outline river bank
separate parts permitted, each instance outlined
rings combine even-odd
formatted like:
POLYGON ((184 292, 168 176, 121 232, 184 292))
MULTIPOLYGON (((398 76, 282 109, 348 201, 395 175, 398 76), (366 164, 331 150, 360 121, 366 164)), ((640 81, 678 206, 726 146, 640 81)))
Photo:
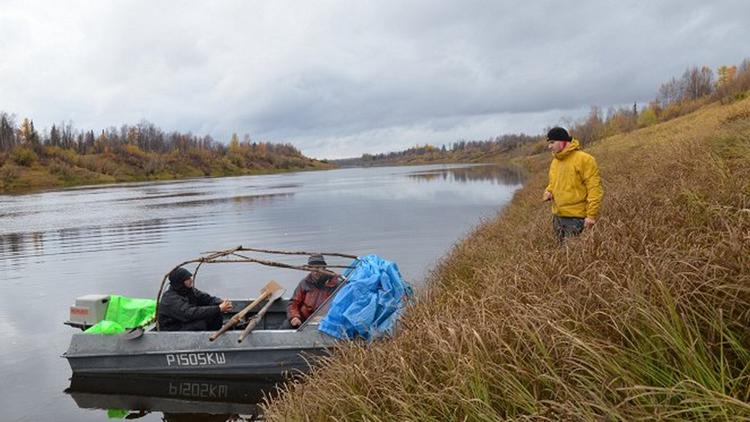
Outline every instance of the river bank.
POLYGON ((184 174, 169 174, 117 177, 100 174, 87 175, 81 178, 68 179, 58 177, 47 169, 40 166, 33 168, 17 170, 15 183, 0 188, 0 195, 21 195, 74 187, 110 185, 121 183, 158 182, 180 181, 194 179, 227 177, 248 176, 268 175, 308 171, 329 170, 336 167, 326 165, 322 166, 278 169, 274 168, 254 169, 237 172, 217 173, 206 175, 195 172, 184 174))
POLYGON ((750 363, 750 290, 750 128, 750 99, 724 105, 712 104, 685 116, 633 132, 604 139, 588 149, 600 163, 605 191, 602 218, 594 229, 560 249, 554 242, 548 205, 541 202, 549 156, 523 158, 534 174, 497 218, 486 222, 453 248, 427 278, 427 287, 405 316, 399 337, 364 347, 360 343, 342 344, 333 357, 301 382, 289 386, 280 399, 266 405, 269 420, 496 420, 506 418, 530 418, 543 420, 726 419, 750 418, 750 384, 747 380, 750 363))

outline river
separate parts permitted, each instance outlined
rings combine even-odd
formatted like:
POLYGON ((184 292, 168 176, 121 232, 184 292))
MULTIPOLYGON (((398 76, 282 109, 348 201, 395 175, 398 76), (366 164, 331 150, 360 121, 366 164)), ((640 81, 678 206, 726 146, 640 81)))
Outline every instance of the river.
MULTIPOLYGON (((212 178, 85 187, 14 196, 0 196, 0 372, 2 421, 76 420, 99 421, 128 414, 146 420, 225 420, 235 413, 249 418, 259 388, 235 382, 208 381, 151 383, 115 381, 77 387, 78 395, 64 392, 71 385, 69 365, 62 356, 75 329, 62 325, 76 297, 93 293, 117 294, 154 299, 163 275, 172 267, 203 252, 240 246, 292 250, 341 252, 360 256, 373 253, 397 262, 403 276, 418 288, 430 267, 484 218, 493 217, 510 199, 523 180, 518 172, 495 166, 431 165, 427 166, 360 168, 225 178, 212 178), (145 412, 122 408, 135 392, 145 412), (215 419, 199 413, 218 413, 215 419)), ((214 265, 201 270, 196 286, 214 295, 233 298, 254 297, 264 283, 274 278, 291 292, 304 273, 257 266, 214 265)), ((286 257, 279 260, 292 264, 304 264, 304 257, 286 257)))

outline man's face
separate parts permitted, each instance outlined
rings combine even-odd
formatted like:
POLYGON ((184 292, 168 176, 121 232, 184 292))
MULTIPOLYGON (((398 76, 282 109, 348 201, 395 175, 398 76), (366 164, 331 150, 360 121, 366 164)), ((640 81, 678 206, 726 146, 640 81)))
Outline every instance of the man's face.
POLYGON ((312 275, 314 280, 318 280, 325 276, 324 275, 324 274, 315 270, 324 270, 326 267, 322 265, 310 265, 310 267, 314 270, 311 273, 312 275))
POLYGON ((563 141, 549 141, 548 144, 548 148, 551 152, 556 153, 558 153, 562 151, 565 147, 565 142, 563 141))
POLYGON ((193 288, 194 284, 194 281, 192 277, 188 278, 189 279, 184 280, 184 285, 188 288, 193 288))

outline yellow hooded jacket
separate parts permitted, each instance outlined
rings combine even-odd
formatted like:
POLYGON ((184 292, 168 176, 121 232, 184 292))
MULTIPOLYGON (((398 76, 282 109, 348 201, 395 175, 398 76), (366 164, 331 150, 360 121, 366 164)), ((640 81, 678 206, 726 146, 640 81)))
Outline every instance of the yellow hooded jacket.
POLYGON ((594 158, 581 150, 579 141, 574 139, 562 152, 555 153, 549 169, 549 183, 545 190, 553 194, 553 201, 552 210, 553 214, 562 217, 572 217, 597 219, 603 195, 603 191, 598 167, 594 158))

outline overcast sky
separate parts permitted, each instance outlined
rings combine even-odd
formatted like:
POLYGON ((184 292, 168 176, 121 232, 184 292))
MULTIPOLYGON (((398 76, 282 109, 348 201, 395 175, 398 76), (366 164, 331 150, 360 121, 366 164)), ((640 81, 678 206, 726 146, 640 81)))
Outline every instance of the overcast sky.
POLYGON ((77 129, 97 129, 148 120, 165 130, 208 134, 225 143, 233 131, 256 139, 292 143, 309 156, 335 158, 405 149, 416 144, 447 144, 459 139, 482 139, 506 133, 540 134, 545 127, 584 115, 591 105, 604 106, 647 102, 654 97, 659 85, 693 65, 736 64, 750 55, 750 1, 554 1, 264 1, 0 1, 0 110, 33 119, 38 130, 71 119, 77 129))

